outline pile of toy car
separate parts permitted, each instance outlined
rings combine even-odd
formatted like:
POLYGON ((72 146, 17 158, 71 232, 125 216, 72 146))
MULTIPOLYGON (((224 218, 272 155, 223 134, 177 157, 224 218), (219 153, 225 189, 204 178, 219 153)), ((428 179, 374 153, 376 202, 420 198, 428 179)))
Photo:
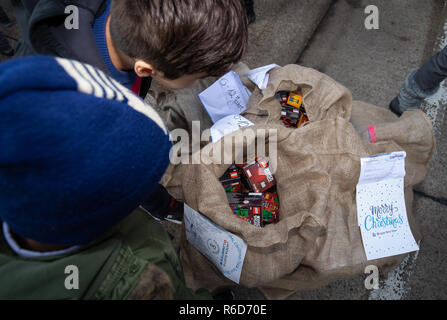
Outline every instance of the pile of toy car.
POLYGON ((268 224, 279 222, 279 199, 276 190, 276 184, 275 179, 270 169, 267 159, 263 158, 258 158, 249 164, 237 165, 233 164, 220 179, 220 181, 225 189, 230 206, 237 217, 248 222, 257 227, 263 227, 268 224))
POLYGON ((302 91, 299 89, 296 91, 291 92, 287 91, 280 91, 276 93, 275 98, 280 102, 282 110, 281 111, 281 119, 285 126, 297 128, 301 126, 305 123, 309 121, 306 111, 303 105, 303 96, 302 91))

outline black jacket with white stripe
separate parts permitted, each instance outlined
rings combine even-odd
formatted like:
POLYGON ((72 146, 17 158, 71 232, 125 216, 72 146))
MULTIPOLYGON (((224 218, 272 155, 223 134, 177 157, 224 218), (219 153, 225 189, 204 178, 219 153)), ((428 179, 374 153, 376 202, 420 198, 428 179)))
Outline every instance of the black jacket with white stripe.
MULTIPOLYGON (((93 24, 96 18, 100 16, 104 11, 106 7, 106 0, 12 0, 15 15, 18 21, 21 30, 22 36, 16 51, 16 57, 38 54, 56 56, 75 60, 89 64, 98 68, 107 74, 110 75, 105 63, 102 58, 97 46, 93 31, 93 24), (71 5, 76 6, 79 10, 79 28, 75 29, 66 29, 65 22, 70 13, 66 13, 66 8, 71 5)), ((150 87, 150 78, 143 79, 139 95, 144 99, 150 87)))

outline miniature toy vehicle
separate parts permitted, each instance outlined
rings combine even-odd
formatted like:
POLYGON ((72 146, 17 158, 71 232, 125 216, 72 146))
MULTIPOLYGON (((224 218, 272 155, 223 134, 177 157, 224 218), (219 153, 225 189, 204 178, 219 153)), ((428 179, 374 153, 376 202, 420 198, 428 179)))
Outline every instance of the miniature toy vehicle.
POLYGON ((276 184, 275 180, 268 166, 268 161, 263 158, 258 158, 257 160, 249 164, 243 168, 244 174, 253 192, 260 193, 272 187, 276 184))
POLYGON ((301 90, 293 92, 292 91, 289 95, 288 99, 287 104, 297 108, 300 108, 302 105, 303 100, 303 96, 301 92, 301 90))

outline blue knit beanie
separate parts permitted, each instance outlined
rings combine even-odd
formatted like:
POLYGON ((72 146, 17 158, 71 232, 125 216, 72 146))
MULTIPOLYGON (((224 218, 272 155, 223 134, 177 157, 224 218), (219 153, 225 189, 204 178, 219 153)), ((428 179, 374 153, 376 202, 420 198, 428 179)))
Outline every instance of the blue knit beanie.
POLYGON ((130 214, 157 186, 169 163, 169 153, 171 145, 166 127, 157 113, 136 96, 112 79, 93 67, 71 60, 41 56, 10 60, 0 65, 0 217, 15 234, 40 242, 57 245, 84 245, 99 237, 130 214))

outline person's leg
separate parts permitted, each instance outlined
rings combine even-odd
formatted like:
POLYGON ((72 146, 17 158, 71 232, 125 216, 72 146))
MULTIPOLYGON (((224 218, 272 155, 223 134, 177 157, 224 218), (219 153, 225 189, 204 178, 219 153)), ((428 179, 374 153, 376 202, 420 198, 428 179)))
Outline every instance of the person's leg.
POLYGON ((439 88, 439 85, 433 89, 425 91, 421 89, 418 83, 416 82, 415 77, 419 69, 415 69, 408 75, 397 97, 392 100, 389 107, 392 112, 399 116, 407 110, 416 109, 420 109, 423 102, 426 98, 436 93, 439 88))
POLYGON ((414 80, 420 90, 420 91, 429 93, 435 91, 439 88, 440 83, 447 77, 447 45, 445 48, 433 56, 422 66, 419 69, 414 76, 414 80))
POLYGON ((439 52, 432 57, 422 66, 418 69, 414 69, 407 77, 397 97, 392 100, 389 107, 392 112, 399 116, 405 111, 411 109, 419 109, 426 98, 436 93, 440 86, 440 84, 447 76, 447 45, 443 50, 439 52))

